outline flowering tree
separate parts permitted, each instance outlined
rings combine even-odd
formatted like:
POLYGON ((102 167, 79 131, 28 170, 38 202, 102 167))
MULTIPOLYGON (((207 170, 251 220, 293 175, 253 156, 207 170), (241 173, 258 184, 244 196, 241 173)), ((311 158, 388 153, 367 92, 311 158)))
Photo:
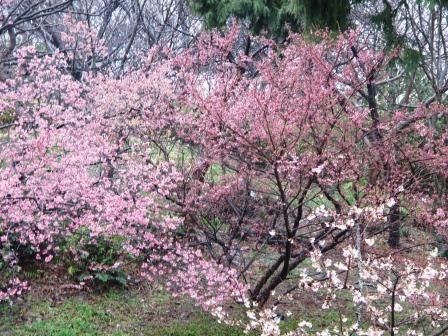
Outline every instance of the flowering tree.
MULTIPOLYGON (((320 43, 311 44, 296 36, 291 36, 287 47, 279 50, 267 40, 263 57, 231 56, 236 32, 223 38, 208 34, 200 40, 197 53, 191 53, 177 61, 181 70, 181 108, 172 123, 176 123, 176 136, 194 151, 195 163, 174 199, 183 209, 185 226, 192 239, 203 245, 216 260, 239 270, 239 274, 249 287, 249 297, 263 307, 276 289, 281 297, 301 286, 291 280, 299 272, 302 279, 300 283, 318 291, 323 280, 328 278, 328 301, 336 298, 336 291, 348 291, 353 298, 358 329, 367 320, 373 330, 389 330, 393 334, 400 323, 386 311, 370 304, 381 297, 392 296, 392 314, 398 306, 394 297, 421 307, 422 302, 415 294, 417 289, 410 290, 408 277, 443 280, 446 276, 446 264, 438 271, 424 263, 420 265, 414 260, 408 261, 416 267, 401 270, 393 251, 380 252, 376 245, 386 240, 394 248, 401 246, 395 236, 400 228, 413 223, 446 234, 445 195, 437 193, 428 178, 432 173, 446 177, 446 162, 442 155, 446 150, 446 129, 434 129, 427 124, 428 118, 444 118, 444 106, 420 107, 411 112, 404 110, 381 112, 372 96, 375 81, 387 80, 387 73, 383 70, 388 61, 387 55, 372 53, 360 46, 354 33, 331 42, 324 34, 320 43), (314 277, 303 265, 310 257, 314 262, 314 277), (378 287, 380 294, 369 294, 371 284, 378 287)), ((410 325, 425 315, 442 321, 447 315, 443 310, 444 298, 430 295, 429 310, 406 322, 410 325)), ((413 283, 422 293, 431 286, 426 282, 421 286, 413 283)), ((420 297, 428 299, 427 292, 420 297)))
POLYGON ((169 107, 171 97, 168 73, 170 63, 155 65, 150 77, 146 71, 136 72, 121 80, 97 76, 83 82, 75 81, 65 70, 65 60, 62 54, 41 58, 33 57, 33 49, 20 49, 16 79, 2 85, 1 110, 13 115, 2 151, 1 233, 2 264, 8 266, 13 274, 19 271, 25 256, 21 252, 26 251, 29 257, 49 263, 55 256, 62 260, 68 253, 70 259, 77 261, 87 258, 89 271, 114 270, 122 265, 119 257, 114 264, 100 264, 90 256, 88 246, 98 246, 101 242, 121 237, 123 246, 122 257, 130 254, 135 258, 145 260, 145 275, 149 278, 164 276, 173 278, 172 283, 179 292, 187 291, 204 299, 200 302, 207 306, 210 297, 193 291, 204 283, 191 287, 191 281, 210 281, 210 286, 216 287, 216 294, 220 289, 240 295, 240 288, 232 273, 201 257, 200 251, 193 249, 176 240, 175 234, 182 220, 171 211, 165 200, 181 177, 172 164, 153 160, 150 152, 153 138, 161 138, 164 134, 164 124, 157 121, 169 107), (69 241, 82 234, 80 245, 61 250, 69 241), (193 257, 198 261, 193 270, 188 267, 193 257))
MULTIPOLYGON (((420 107, 412 111, 383 112, 370 100, 373 81, 388 79, 384 67, 389 57, 372 53, 360 46, 354 33, 332 40, 322 33, 319 43, 312 44, 292 35, 285 48, 268 41, 260 41, 264 46, 253 55, 233 55, 237 29, 224 36, 213 34, 203 35, 194 47, 177 56, 161 48, 150 53, 141 68, 119 79, 92 72, 77 81, 67 72, 66 57, 60 53, 38 59, 31 48, 19 49, 15 79, 1 84, 0 112, 10 114, 13 122, 4 128, 0 176, 0 236, 1 262, 9 273, 2 283, 1 301, 17 294, 26 286, 17 279, 25 255, 47 263, 67 258, 86 261, 91 278, 100 270, 115 271, 127 257, 141 264, 143 274, 148 280, 163 279, 173 294, 187 294, 204 307, 225 318, 222 308, 229 299, 245 302, 249 309, 249 327, 261 328, 266 336, 280 333, 269 304, 308 291, 323 296, 322 308, 338 307, 342 296, 351 301, 352 312, 341 313, 341 324, 334 330, 308 331, 317 334, 364 332, 370 334, 413 332, 432 323, 435 331, 446 316, 444 297, 437 294, 437 281, 444 281, 447 268, 434 257, 422 260, 383 246, 386 230, 394 232, 404 225, 422 226, 446 234, 446 197, 437 193, 428 175, 446 176, 447 129, 433 127, 425 121, 444 117, 444 106, 420 107), (122 248, 111 264, 93 258, 91 248, 119 237, 122 248), (75 248, 67 242, 81 235, 75 248)), ((404 246, 414 253, 425 253, 432 249, 427 247, 404 246)), ((310 323, 303 320, 295 334, 306 334, 310 323)), ((76 34, 90 34, 78 28, 76 34)))

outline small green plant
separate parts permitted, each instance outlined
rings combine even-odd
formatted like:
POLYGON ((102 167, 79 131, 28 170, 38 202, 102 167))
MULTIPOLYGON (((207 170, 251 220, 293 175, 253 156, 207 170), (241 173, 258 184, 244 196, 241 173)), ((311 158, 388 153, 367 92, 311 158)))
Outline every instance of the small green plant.
POLYGON ((87 228, 81 228, 67 240, 63 246, 63 254, 68 274, 78 281, 82 282, 91 281, 99 285, 107 286, 108 285, 116 285, 125 286, 127 283, 127 276, 122 266, 125 258, 126 254, 123 248, 124 238, 120 236, 106 236, 92 237, 87 228))
POLYGON ((400 236, 405 237, 410 237, 410 229, 408 227, 402 226, 399 231, 400 231, 400 236))
MULTIPOLYGON (((2 237, 6 238, 0 245, 1 254, 7 259, 14 257, 18 265, 25 267, 36 264, 37 258, 38 253, 35 247, 30 244, 24 243, 17 234, 12 233, 8 235, 2 237)), ((2 236, 1 231, 0 236, 2 236)))
POLYGON ((5 110, 0 113, 0 125, 4 125, 9 124, 15 121, 16 117, 15 116, 15 110, 10 108, 5 110))

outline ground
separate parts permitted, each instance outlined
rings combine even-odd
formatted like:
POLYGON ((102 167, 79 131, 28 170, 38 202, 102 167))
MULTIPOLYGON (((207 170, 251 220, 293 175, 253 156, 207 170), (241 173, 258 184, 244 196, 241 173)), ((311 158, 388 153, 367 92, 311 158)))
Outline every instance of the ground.
POLYGON ((136 288, 112 289, 106 291, 93 293, 79 292, 67 298, 60 302, 54 298, 44 298, 29 294, 24 301, 12 306, 2 306, 0 312, 0 335, 7 336, 11 335, 24 336, 100 336, 104 335, 119 336, 129 335, 174 336, 189 336, 226 335, 231 336, 244 335, 241 330, 217 323, 211 316, 203 312, 186 300, 173 299, 164 291, 146 286, 136 288))
MULTIPOLYGON (((87 287, 80 290, 73 288, 76 283, 67 274, 61 266, 54 265, 39 269, 24 270, 32 289, 19 301, 10 306, 6 304, 0 304, 0 336, 138 336, 142 335, 155 336, 239 336, 245 335, 242 329, 221 324, 186 298, 172 298, 159 284, 150 284, 134 275, 126 287, 115 287, 99 288, 87 287)), ((293 304, 278 304, 278 314, 285 316, 280 325, 283 330, 293 330, 298 322, 304 320, 312 322, 313 326, 311 332, 338 325, 340 320, 339 312, 335 310, 321 310, 323 299, 318 293, 311 294, 298 291, 294 297, 293 304), (292 311, 293 315, 288 317, 286 311, 292 311)), ((419 235, 415 232, 403 236, 403 245, 417 244, 419 235)), ((340 298, 346 300, 343 309, 350 309, 351 298, 340 298)), ((408 252, 407 256, 412 257, 413 253, 418 254, 416 249, 412 253, 408 252)), ((309 262, 305 262, 302 267, 309 267, 309 262)), ((233 311, 237 312, 239 307, 235 306, 233 311)))
MULTIPOLYGON (((0 306, 0 335, 5 336, 126 336, 130 335, 135 336, 239 336, 246 335, 241 328, 228 326, 218 323, 214 318, 186 299, 173 298, 159 286, 145 284, 133 285, 126 288, 113 288, 105 290, 75 291, 61 288, 60 284, 52 287, 48 284, 49 279, 43 279, 34 282, 34 289, 20 301, 11 306, 7 305, 0 306)), ((303 303, 297 307, 296 313, 300 311, 300 317, 313 321, 313 325, 318 328, 328 326, 337 321, 338 316, 335 312, 329 311, 324 315, 316 310, 311 302, 303 303)), ((292 330, 297 324, 297 320, 286 317, 281 323, 282 330, 292 330)))

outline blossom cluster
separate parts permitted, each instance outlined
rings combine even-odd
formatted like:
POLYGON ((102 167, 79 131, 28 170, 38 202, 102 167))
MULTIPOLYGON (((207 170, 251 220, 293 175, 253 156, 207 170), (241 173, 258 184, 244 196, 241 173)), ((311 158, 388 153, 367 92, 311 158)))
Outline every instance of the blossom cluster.
MULTIPOLYGON (((280 334, 276 309, 270 306, 275 292, 284 290, 279 299, 297 300, 297 293, 321 297, 321 309, 338 309, 342 299, 352 311, 340 314, 340 325, 316 331, 311 321, 303 320, 290 335, 380 335, 397 331, 413 335, 428 321, 436 330, 447 317, 444 298, 436 288, 447 278, 447 266, 436 257, 420 258, 428 250, 412 247, 409 255, 387 246, 385 232, 395 235, 402 225, 416 229, 424 227, 442 235, 446 234, 446 195, 439 195, 425 176, 446 176, 447 131, 436 133, 424 121, 446 112, 442 106, 421 107, 412 112, 397 111, 372 118, 372 111, 359 104, 365 84, 374 72, 381 79, 388 57, 360 47, 354 32, 333 40, 322 34, 315 45, 298 36, 290 36, 289 44, 274 51, 275 44, 268 41, 262 57, 230 56, 239 34, 234 26, 227 35, 203 34, 194 48, 176 56, 163 49, 152 50, 139 68, 119 77, 86 71, 80 79, 67 69, 67 54, 38 57, 32 47, 17 50, 16 77, 0 84, 0 112, 11 114, 12 124, 5 129, 0 152, 0 262, 17 275, 25 262, 46 264, 70 260, 82 264, 90 273, 83 280, 94 280, 94 272, 114 272, 122 268, 126 258, 140 264, 142 276, 149 281, 161 280, 174 295, 187 295, 220 318, 232 322, 225 308, 230 300, 248 304, 247 329, 259 329, 264 336, 280 334), (105 243, 114 256, 105 261, 96 254, 105 243), (414 143, 422 134, 427 138, 422 146, 414 143), (118 251, 107 245, 119 241, 118 251)), ((91 32, 81 24, 63 36, 65 43, 77 45, 83 62, 91 61, 91 32)), ((0 301, 19 295, 27 286, 12 276, 2 281, 0 301)))

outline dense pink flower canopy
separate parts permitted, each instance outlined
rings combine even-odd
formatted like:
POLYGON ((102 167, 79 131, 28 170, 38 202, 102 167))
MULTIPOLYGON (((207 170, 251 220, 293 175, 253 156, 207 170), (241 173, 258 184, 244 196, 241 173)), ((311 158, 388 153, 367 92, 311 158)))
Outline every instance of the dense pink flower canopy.
MULTIPOLYGON (((328 284, 319 284, 302 271, 301 287, 327 291, 330 305, 333 293, 349 288, 355 305, 364 304, 366 312, 378 320, 384 317, 375 304, 375 298, 367 295, 357 286, 345 285, 341 275, 355 264, 360 278, 375 283, 377 299, 389 295, 389 275, 400 270, 395 287, 406 303, 413 307, 433 302, 425 313, 444 318, 443 299, 428 294, 430 282, 420 285, 416 274, 428 280, 446 278, 446 266, 432 267, 430 261, 414 268, 396 269, 392 256, 375 259, 368 254, 379 237, 365 228, 382 226, 398 202, 409 210, 408 216, 443 235, 448 233, 447 200, 429 187, 422 172, 430 171, 448 179, 448 130, 435 130, 426 120, 446 113, 444 106, 421 106, 411 111, 400 110, 373 115, 373 111, 362 103, 362 90, 375 71, 377 78, 387 77, 384 67, 390 56, 373 53, 359 46, 355 32, 331 41, 324 33, 319 43, 312 44, 297 36, 291 36, 288 46, 281 49, 269 40, 263 57, 255 58, 244 55, 228 58, 238 36, 236 27, 226 35, 203 34, 194 49, 177 55, 156 48, 142 62, 143 66, 120 77, 97 73, 84 73, 82 80, 76 80, 66 73, 67 62, 63 53, 38 58, 31 48, 18 49, 17 76, 0 85, 0 110, 15 117, 0 151, 0 240, 2 248, 16 242, 32 247, 36 258, 48 263, 60 255, 58 243, 86 229, 93 244, 101 237, 125 237, 125 251, 142 262, 142 274, 149 280, 165 279, 166 286, 176 295, 189 295, 204 307, 219 314, 221 305, 230 300, 265 302, 280 283, 306 259, 310 258, 319 272, 323 264, 328 273, 328 284), (256 281, 259 269, 269 268, 256 259, 271 237, 277 237, 280 243, 268 253, 279 256, 265 282, 256 281), (361 226, 363 260, 353 238, 361 226), (328 254, 344 246, 339 258, 328 254), (355 45, 359 48, 355 58, 352 51, 355 45)), ((13 279, 0 300, 20 294, 20 280, 13 279)), ((259 321, 270 322, 268 313, 261 311, 259 321)), ((76 28, 75 34, 90 34, 81 26, 76 28)), ((12 254, 8 261, 13 267, 18 261, 12 254)), ((71 251, 77 259, 83 251, 71 251)), ((106 267, 92 263, 91 268, 106 267)))

